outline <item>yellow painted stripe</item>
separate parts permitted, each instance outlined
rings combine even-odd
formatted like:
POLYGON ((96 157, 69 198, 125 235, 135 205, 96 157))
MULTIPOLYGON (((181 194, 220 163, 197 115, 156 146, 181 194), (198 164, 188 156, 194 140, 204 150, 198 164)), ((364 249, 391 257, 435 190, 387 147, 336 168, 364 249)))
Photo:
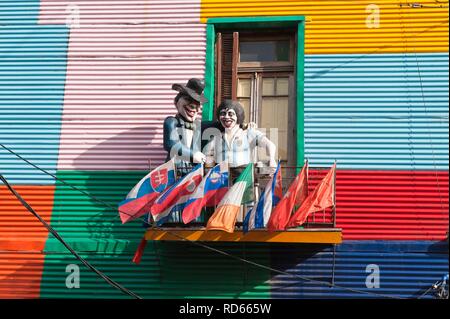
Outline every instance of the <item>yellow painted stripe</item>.
POLYGON ((370 0, 360 1, 329 1, 325 0, 315 1, 236 0, 229 1, 207 0, 202 0, 201 11, 201 21, 205 24, 208 18, 221 17, 268 16, 302 15, 306 17, 305 40, 305 54, 344 54, 367 53, 393 53, 448 52, 448 8, 438 7, 449 5, 431 0, 419 1, 425 7, 417 8, 405 7, 406 0, 380 0, 375 2, 370 0), (371 28, 366 21, 371 12, 366 12, 367 6, 377 4, 380 11, 380 23, 378 28, 371 28))
POLYGON ((342 234, 341 229, 304 229, 274 232, 268 232, 264 230, 259 230, 251 231, 245 234, 241 231, 237 231, 232 233, 228 233, 221 231, 189 230, 169 229, 159 229, 157 230, 147 230, 145 237, 147 240, 162 241, 181 241, 185 239, 192 241, 209 241, 232 242, 262 242, 295 243, 319 243, 338 244, 342 242, 342 234))

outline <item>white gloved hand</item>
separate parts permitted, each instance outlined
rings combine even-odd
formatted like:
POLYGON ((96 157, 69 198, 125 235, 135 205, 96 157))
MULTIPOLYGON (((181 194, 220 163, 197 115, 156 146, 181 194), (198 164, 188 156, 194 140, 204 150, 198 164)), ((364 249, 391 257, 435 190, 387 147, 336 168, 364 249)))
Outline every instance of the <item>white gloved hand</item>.
POLYGON ((255 129, 259 128, 258 127, 256 123, 254 122, 249 122, 248 124, 248 128, 255 129))
POLYGON ((277 165, 276 161, 274 161, 270 160, 269 162, 270 172, 269 176, 273 176, 276 170, 277 166, 277 165))
POLYGON ((194 163, 201 163, 205 162, 206 158, 206 156, 201 152, 197 152, 193 154, 193 159, 194 163))

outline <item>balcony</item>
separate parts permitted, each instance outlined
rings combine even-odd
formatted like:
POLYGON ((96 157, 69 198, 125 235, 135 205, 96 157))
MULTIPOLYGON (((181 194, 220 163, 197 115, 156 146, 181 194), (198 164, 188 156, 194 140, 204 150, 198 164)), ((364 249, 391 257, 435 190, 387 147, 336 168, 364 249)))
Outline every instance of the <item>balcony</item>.
MULTIPOLYGON (((186 225, 181 222, 176 221, 181 219, 178 212, 175 212, 174 222, 167 223, 160 227, 153 227, 148 229, 145 235, 146 240, 157 241, 190 241, 213 242, 256 242, 279 243, 338 244, 342 242, 342 229, 336 227, 336 212, 335 208, 330 208, 323 211, 312 213, 308 218, 305 224, 300 227, 288 229, 284 231, 278 231, 270 232, 266 229, 255 229, 248 232, 244 233, 242 228, 243 212, 247 212, 250 206, 245 204, 239 216, 233 233, 215 230, 206 230, 206 224, 208 217, 214 212, 214 208, 203 210, 202 215, 196 221, 186 225)), ((264 188, 267 182, 270 178, 264 168, 256 170, 254 176, 255 180, 254 195, 257 203, 260 193, 264 188)), ((298 172, 299 167, 283 167, 283 194, 284 194, 298 172)), ((311 177, 313 183, 309 185, 310 192, 323 174, 323 170, 318 170, 311 177)), ((230 175, 233 176, 232 171, 230 175)))

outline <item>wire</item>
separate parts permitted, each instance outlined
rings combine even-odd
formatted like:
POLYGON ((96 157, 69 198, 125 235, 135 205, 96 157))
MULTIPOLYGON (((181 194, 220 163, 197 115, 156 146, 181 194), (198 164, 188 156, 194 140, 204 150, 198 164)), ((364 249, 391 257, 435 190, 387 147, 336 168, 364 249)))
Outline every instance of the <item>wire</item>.
POLYGON ((416 298, 419 299, 420 299, 427 294, 428 294, 429 291, 435 288, 433 287, 438 283, 440 282, 438 280, 436 283, 432 285, 422 294, 418 297, 416 298))
POLYGON ((72 249, 70 245, 66 243, 64 239, 59 235, 57 231, 44 220, 12 187, 6 179, 1 173, 0 175, 0 179, 6 186, 10 191, 21 203, 21 204, 39 220, 55 238, 59 240, 74 256, 89 269, 98 275, 103 279, 109 284, 124 293, 137 299, 142 299, 140 296, 122 286, 97 269, 93 266, 86 260, 79 255, 76 251, 72 249))
MULTIPOLYGON (((431 134, 430 125, 430 121, 426 121, 426 125, 431 152, 436 183, 436 187, 437 187, 442 211, 441 215, 447 215, 444 207, 443 198, 441 191, 441 185, 438 174, 438 170, 436 162, 435 149, 432 138, 431 134)), ((422 104, 425 111, 426 116, 427 120, 432 118, 429 114, 427 104, 425 100, 425 96, 423 82, 422 74, 419 63, 416 46, 413 46, 415 61, 416 66, 419 79, 420 88, 422 104)), ((405 29, 405 25, 403 12, 400 12, 403 40, 405 44, 405 52, 407 52, 406 47, 407 43, 407 39, 405 29)), ((412 144, 411 145, 411 154, 414 154, 412 144)), ((440 116, 440 120, 446 117, 440 116)), ((411 161, 414 162, 414 156, 411 161)), ((416 176, 414 173, 414 182, 416 176)), ((409 96, 409 89, 408 91, 408 98, 409 96)), ((423 223, 421 227, 424 227, 423 223)), ((446 118, 448 119, 448 115, 446 118)))
POLYGON ((405 298, 387 295, 374 293, 346 287, 340 286, 324 281, 315 280, 310 278, 290 273, 283 271, 267 266, 258 263, 236 256, 230 254, 226 252, 209 246, 196 241, 192 241, 177 234, 168 231, 166 232, 178 238, 191 243, 226 256, 252 265, 261 268, 274 272, 285 275, 298 278, 307 281, 320 284, 324 284, 333 288, 338 288, 349 291, 364 294, 372 295, 385 298, 394 299, 405 299, 405 298))
MULTIPOLYGON (((442 214, 445 218, 446 212, 446 211, 444 207, 442 194, 441 191, 441 187, 439 179, 437 166, 436 163, 436 158, 434 149, 434 145, 432 140, 430 127, 429 122, 428 120, 427 122, 427 128, 430 146, 432 154, 434 169, 435 176, 436 180, 436 185, 438 189, 439 196, 442 212, 441 216, 442 214)), ((418 60, 417 53, 414 46, 414 52, 417 69, 419 77, 420 86, 421 90, 421 94, 423 106, 425 110, 427 117, 429 117, 429 114, 426 101, 425 100, 425 96, 424 92, 423 83, 420 67, 418 60)))
MULTIPOLYGON (((328 282, 311 279, 310 278, 286 272, 273 268, 239 257, 230 254, 226 252, 209 246, 196 241, 193 241, 181 236, 174 232, 166 230, 168 234, 190 243, 194 245, 199 246, 204 248, 237 260, 253 265, 253 266, 272 271, 273 272, 289 276, 294 277, 307 281, 325 285, 329 286, 333 288, 338 288, 349 291, 363 294, 372 295, 379 297, 387 298, 392 299, 406 299, 401 297, 387 295, 374 293, 346 287, 336 285, 328 282)), ((2 147, 12 154, 23 160, 37 169, 43 172, 77 191, 81 192, 87 196, 103 204, 108 207, 112 208, 116 210, 117 208, 103 201, 98 199, 90 194, 79 189, 58 178, 54 175, 48 172, 27 160, 15 152, 0 143, 1 148, 2 147)), ((135 220, 140 220, 148 224, 148 221, 141 217, 140 217, 135 220)), ((159 227, 153 227, 153 229, 157 229, 159 227)), ((125 212, 121 212, 129 215, 131 215, 125 212)))
POLYGON ((433 289, 436 290, 435 295, 439 299, 448 299, 448 289, 446 289, 448 278, 448 274, 444 276, 443 275, 442 279, 437 281, 432 285, 422 294, 417 298, 419 299, 426 295, 429 291, 433 289))
POLYGON ((115 207, 104 201, 72 185, 54 175, 47 171, 41 168, 28 160, 24 158, 19 154, 13 151, 1 143, 0 142, 0 146, 10 153, 42 172, 50 176, 54 179, 71 188, 83 194, 96 201, 105 205, 106 206, 115 210, 118 207, 115 207))

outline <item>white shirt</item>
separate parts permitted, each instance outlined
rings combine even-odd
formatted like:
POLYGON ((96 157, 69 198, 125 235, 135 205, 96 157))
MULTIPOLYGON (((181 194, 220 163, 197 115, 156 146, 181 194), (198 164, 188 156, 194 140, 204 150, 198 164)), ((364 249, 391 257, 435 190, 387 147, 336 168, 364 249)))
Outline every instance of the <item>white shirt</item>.
POLYGON ((256 152, 258 144, 262 146, 264 134, 257 130, 250 128, 244 131, 236 125, 236 128, 231 130, 226 130, 226 132, 222 134, 221 138, 216 138, 208 143, 208 144, 205 148, 205 155, 214 157, 214 162, 219 163, 223 161, 227 161, 230 167, 236 167, 246 165, 252 162, 256 162, 256 152))

